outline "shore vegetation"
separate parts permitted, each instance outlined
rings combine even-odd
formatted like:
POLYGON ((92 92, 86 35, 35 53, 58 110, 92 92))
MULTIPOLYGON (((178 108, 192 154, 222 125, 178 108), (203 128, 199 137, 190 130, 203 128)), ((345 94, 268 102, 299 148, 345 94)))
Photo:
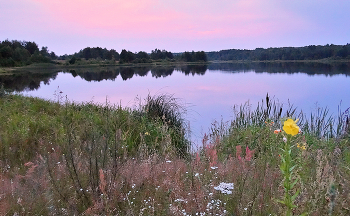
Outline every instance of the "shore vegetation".
POLYGON ((286 215, 350 215, 350 109, 341 112, 335 117, 327 115, 327 109, 319 109, 317 113, 306 116, 292 107, 286 109, 268 96, 254 109, 249 103, 234 107, 234 118, 229 123, 214 122, 209 132, 204 136, 200 147, 192 150, 186 121, 182 116, 186 110, 179 100, 169 95, 150 96, 138 102, 133 108, 125 108, 118 105, 71 102, 57 90, 55 101, 46 101, 41 99, 10 94, 1 88, 0 97, 0 215, 286 215))

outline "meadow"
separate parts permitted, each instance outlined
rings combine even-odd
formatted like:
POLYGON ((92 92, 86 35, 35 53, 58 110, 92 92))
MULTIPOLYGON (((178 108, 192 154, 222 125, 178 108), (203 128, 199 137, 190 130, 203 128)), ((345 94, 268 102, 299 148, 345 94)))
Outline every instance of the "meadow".
POLYGON ((303 215, 350 215, 350 110, 339 111, 338 116, 329 116, 326 109, 320 108, 314 113, 308 115, 291 107, 285 110, 267 96, 255 109, 248 104, 235 107, 234 117, 230 123, 216 122, 203 138, 201 147, 195 151, 191 147, 188 125, 183 117, 186 108, 181 106, 176 99, 168 95, 149 96, 136 107, 127 108, 112 104, 77 103, 69 101, 56 91, 56 101, 46 101, 41 99, 10 94, 1 89, 0 94, 0 215, 303 215), (298 126, 297 134, 289 135, 283 124, 288 119, 292 119, 298 126), (287 161, 289 168, 285 172, 287 161))

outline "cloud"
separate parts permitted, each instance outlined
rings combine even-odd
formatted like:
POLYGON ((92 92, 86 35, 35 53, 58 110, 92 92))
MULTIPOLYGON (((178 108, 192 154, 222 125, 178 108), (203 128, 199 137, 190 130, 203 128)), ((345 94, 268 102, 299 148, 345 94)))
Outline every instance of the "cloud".
POLYGON ((46 12, 46 15, 54 19, 56 23, 61 23, 59 26, 67 28, 73 33, 97 36, 136 38, 143 37, 152 38, 156 37, 165 38, 189 38, 198 37, 202 38, 225 37, 244 37, 254 35, 263 35, 279 28, 287 31, 296 26, 300 27, 302 21, 297 19, 296 17, 290 18, 285 11, 281 11, 268 1, 252 0, 229 1, 199 0, 174 1, 148 0, 139 1, 133 0, 126 1, 116 0, 102 0, 98 1, 88 0, 78 0, 74 1, 66 0, 57 1, 33 0, 36 3, 42 6, 46 12), (283 28, 287 24, 289 29, 283 28))
POLYGON ((1 0, 0 25, 0 41, 6 38, 35 41, 41 45, 46 46, 60 54, 71 53, 88 46, 103 46, 110 49, 129 49, 133 51, 144 50, 148 52, 157 47, 175 52, 187 50, 201 50, 210 51, 233 48, 240 49, 253 49, 257 47, 304 46, 312 44, 346 44, 350 30, 349 14, 347 10, 350 6, 350 1, 340 0, 335 2, 324 0, 296 1, 264 0, 145 0, 140 1, 134 0, 123 1, 119 0, 62 0, 58 1, 48 0, 1 0))

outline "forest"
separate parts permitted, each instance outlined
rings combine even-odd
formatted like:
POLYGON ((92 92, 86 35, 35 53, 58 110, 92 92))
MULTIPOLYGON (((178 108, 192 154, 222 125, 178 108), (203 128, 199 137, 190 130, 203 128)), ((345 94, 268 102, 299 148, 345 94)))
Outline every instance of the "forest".
POLYGON ((57 55, 53 52, 49 52, 47 47, 43 47, 39 50, 38 44, 34 42, 23 41, 19 41, 15 40, 11 41, 7 40, 0 42, 0 66, 5 67, 23 66, 32 64, 33 63, 48 63, 53 60, 57 59, 57 55))
POLYGON ((108 61, 108 63, 118 63, 122 64, 127 63, 151 63, 154 61, 171 61, 194 62, 207 62, 207 57, 205 51, 191 52, 186 52, 175 54, 165 50, 156 49, 149 53, 142 51, 133 53, 124 49, 119 53, 114 49, 107 50, 109 49, 98 47, 87 47, 73 54, 69 55, 66 54, 58 57, 54 52, 50 52, 47 47, 43 46, 40 50, 37 43, 33 42, 13 40, 12 41, 7 40, 0 42, 0 66, 5 67, 18 67, 32 64, 33 63, 61 63, 66 60, 66 64, 73 64, 84 59, 87 60, 97 60, 93 62, 96 62, 108 61))
POLYGON ((208 52, 200 51, 173 53, 166 50, 155 49, 148 53, 144 51, 134 52, 123 49, 120 53, 113 49, 109 49, 98 47, 87 47, 73 54, 57 56, 53 51, 49 52, 48 47, 44 46, 39 49, 38 43, 27 41, 10 40, 0 41, 0 67, 18 67, 32 64, 33 63, 49 63, 73 65, 80 61, 84 64, 92 64, 101 62, 114 64, 137 63, 150 63, 159 61, 182 62, 196 62, 219 61, 272 61, 279 60, 283 61, 287 60, 303 60, 303 61, 324 59, 329 60, 350 60, 350 44, 342 45, 327 44, 323 46, 319 45, 312 45, 301 47, 259 48, 253 50, 241 49, 232 49, 208 52))
POLYGON ((270 48, 265 49, 263 48, 256 48, 255 50, 237 49, 231 49, 218 51, 208 52, 206 53, 209 61, 219 60, 222 61, 240 60, 257 61, 287 60, 312 60, 329 59, 333 60, 342 59, 350 59, 350 45, 349 43, 345 45, 340 45, 328 44, 323 46, 319 45, 312 45, 301 47, 292 47, 270 48))

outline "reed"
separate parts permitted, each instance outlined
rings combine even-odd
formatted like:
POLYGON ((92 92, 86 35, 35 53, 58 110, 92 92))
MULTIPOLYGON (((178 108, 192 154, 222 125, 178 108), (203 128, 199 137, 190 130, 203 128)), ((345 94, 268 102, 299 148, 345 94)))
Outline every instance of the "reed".
MULTIPOLYGON (((214 124, 210 133, 203 138, 203 147, 196 152, 188 152, 188 146, 182 147, 187 141, 182 128, 187 124, 179 114, 184 110, 176 105, 176 100, 167 95, 160 98, 149 97, 136 108, 124 108, 118 105, 85 103, 78 104, 67 100, 63 103, 53 102, 15 95, 6 95, 0 99, 0 215, 217 215, 282 215, 285 210, 282 205, 276 205, 276 198, 283 197, 284 191, 282 183, 284 179, 279 167, 281 163, 280 148, 283 143, 282 133, 275 134, 275 129, 281 129, 280 119, 287 115, 303 117, 294 108, 282 109, 280 104, 269 98, 252 111, 248 105, 243 105, 233 121, 227 124, 220 122, 214 124)), ((327 135, 330 128, 327 118, 322 114, 313 115, 315 128, 311 130, 311 120, 301 119, 298 123, 303 132, 295 136, 295 143, 306 145, 305 150, 301 151, 294 146, 290 153, 293 163, 297 165, 292 174, 300 179, 291 189, 291 193, 300 190, 293 203, 296 207, 292 209, 291 215, 299 215, 306 212, 310 215, 349 215, 350 177, 350 144, 348 110, 335 119, 341 122, 339 131, 332 136, 327 135)))

